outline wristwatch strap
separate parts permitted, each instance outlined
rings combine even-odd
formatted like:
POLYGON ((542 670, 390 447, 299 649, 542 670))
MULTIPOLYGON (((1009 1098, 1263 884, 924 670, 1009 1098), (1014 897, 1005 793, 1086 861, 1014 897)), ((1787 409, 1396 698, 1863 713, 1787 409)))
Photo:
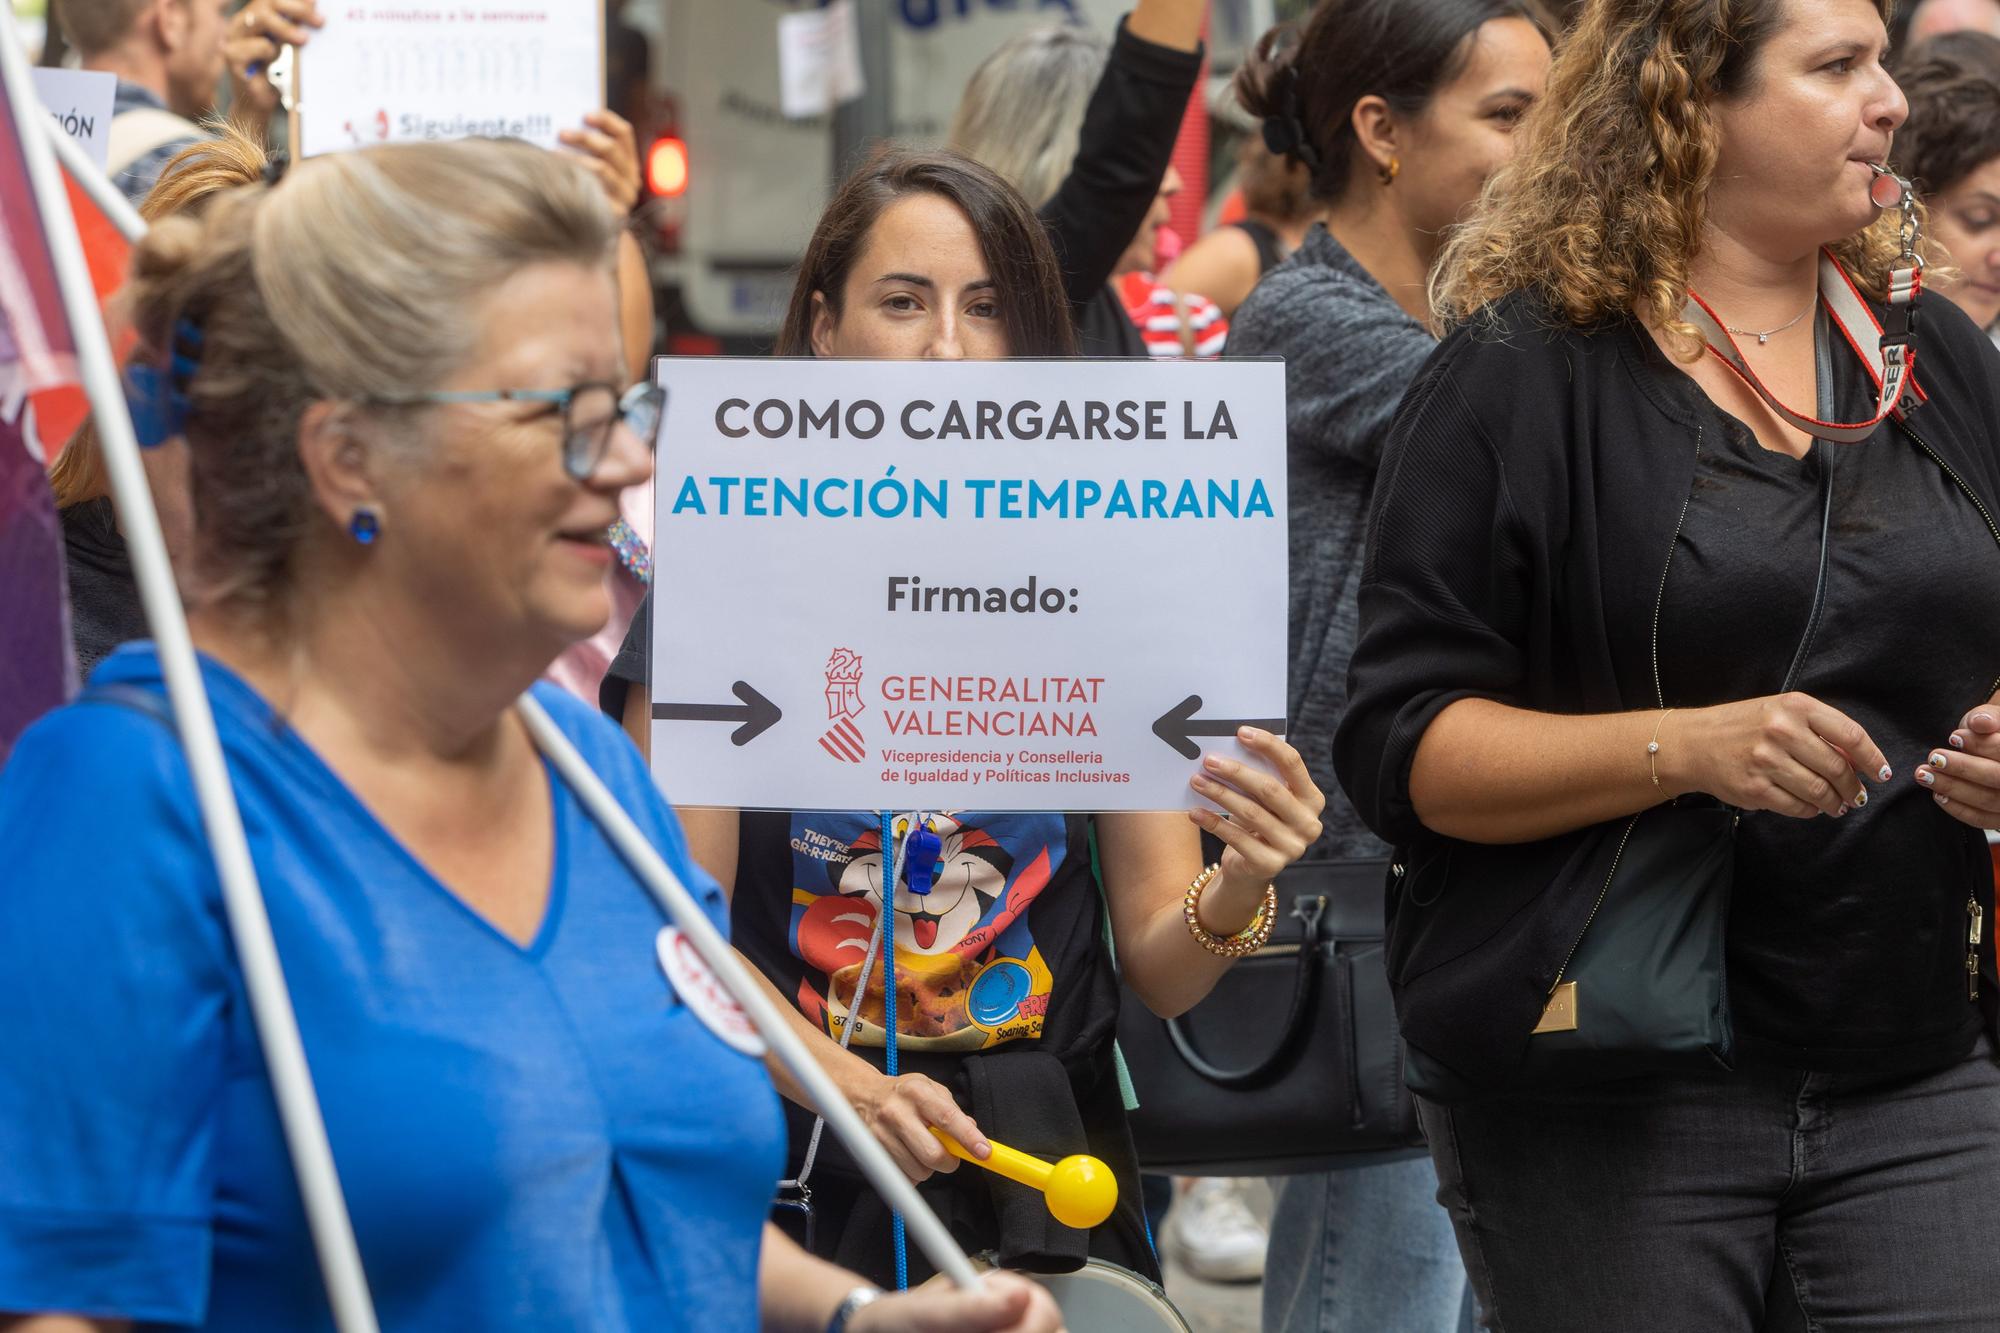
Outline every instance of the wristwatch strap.
POLYGON ((870 1285, 861 1285, 850 1291, 833 1313, 826 1327, 826 1333, 844 1333, 852 1317, 863 1308, 884 1296, 884 1290, 870 1285))

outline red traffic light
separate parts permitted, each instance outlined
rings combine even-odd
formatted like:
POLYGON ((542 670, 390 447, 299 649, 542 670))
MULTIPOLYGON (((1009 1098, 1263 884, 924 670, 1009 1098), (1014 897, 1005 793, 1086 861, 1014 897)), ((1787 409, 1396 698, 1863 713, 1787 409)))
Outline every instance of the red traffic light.
POLYGON ((658 198, 675 198, 683 194, 687 188, 689 172, 688 152, 685 142, 675 136, 665 136, 655 141, 649 149, 647 157, 647 179, 650 190, 658 198))

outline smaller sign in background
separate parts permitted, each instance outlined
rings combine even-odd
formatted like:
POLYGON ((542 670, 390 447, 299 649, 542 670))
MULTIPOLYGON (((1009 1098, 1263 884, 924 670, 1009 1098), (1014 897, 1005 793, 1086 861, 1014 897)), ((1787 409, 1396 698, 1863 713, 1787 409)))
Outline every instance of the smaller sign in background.
POLYGON ((36 92, 56 123, 81 144, 92 161, 101 169, 107 166, 110 126, 115 101, 117 77, 108 72, 39 67, 33 70, 36 92))
POLYGON ((520 138, 552 149, 561 130, 580 127, 586 113, 602 106, 604 45, 602 0, 521 0, 509 4, 397 3, 323 4, 326 23, 300 51, 292 130, 300 157, 382 142, 458 139, 472 136, 520 138))

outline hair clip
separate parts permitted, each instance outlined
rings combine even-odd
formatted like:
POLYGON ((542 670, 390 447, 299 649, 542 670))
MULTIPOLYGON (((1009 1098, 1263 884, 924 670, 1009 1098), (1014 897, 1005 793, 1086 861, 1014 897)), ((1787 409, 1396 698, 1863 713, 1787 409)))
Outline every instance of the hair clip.
POLYGON ((1262 123, 1262 134, 1266 146, 1274 155, 1294 157, 1311 171, 1316 172, 1322 161, 1308 138, 1301 115, 1301 98, 1298 90, 1299 76, 1295 64, 1287 64, 1278 75, 1280 102, 1280 112, 1266 117, 1262 123))
POLYGON ((134 362, 125 369, 123 383, 137 441, 143 448, 154 448, 183 433, 191 409, 190 386, 199 368, 202 336, 196 324, 184 317, 176 322, 166 367, 147 361, 134 362))
POLYGON ((274 187, 283 179, 291 164, 291 155, 287 150, 279 149, 269 155, 261 173, 264 186, 274 187))

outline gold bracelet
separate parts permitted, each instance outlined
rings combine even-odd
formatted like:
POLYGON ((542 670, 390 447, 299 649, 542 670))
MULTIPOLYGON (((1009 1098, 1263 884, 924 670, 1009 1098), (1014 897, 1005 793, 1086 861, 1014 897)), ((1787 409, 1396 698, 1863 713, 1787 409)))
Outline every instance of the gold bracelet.
POLYGON ((1218 938, 1201 925, 1198 916, 1198 906, 1205 888, 1220 872, 1220 863, 1213 863, 1206 867, 1191 883, 1184 898, 1183 916, 1191 935, 1206 950, 1221 957, 1238 958, 1254 953, 1268 941, 1275 923, 1277 912, 1275 885, 1268 883, 1257 912, 1243 930, 1227 938, 1218 938))
POLYGON ((1657 720, 1653 736, 1647 747, 1649 764, 1653 785, 1658 789, 1661 785, 1657 772, 1657 755, 1660 749, 1659 736, 1666 717, 1676 709, 1666 708, 1657 720))

